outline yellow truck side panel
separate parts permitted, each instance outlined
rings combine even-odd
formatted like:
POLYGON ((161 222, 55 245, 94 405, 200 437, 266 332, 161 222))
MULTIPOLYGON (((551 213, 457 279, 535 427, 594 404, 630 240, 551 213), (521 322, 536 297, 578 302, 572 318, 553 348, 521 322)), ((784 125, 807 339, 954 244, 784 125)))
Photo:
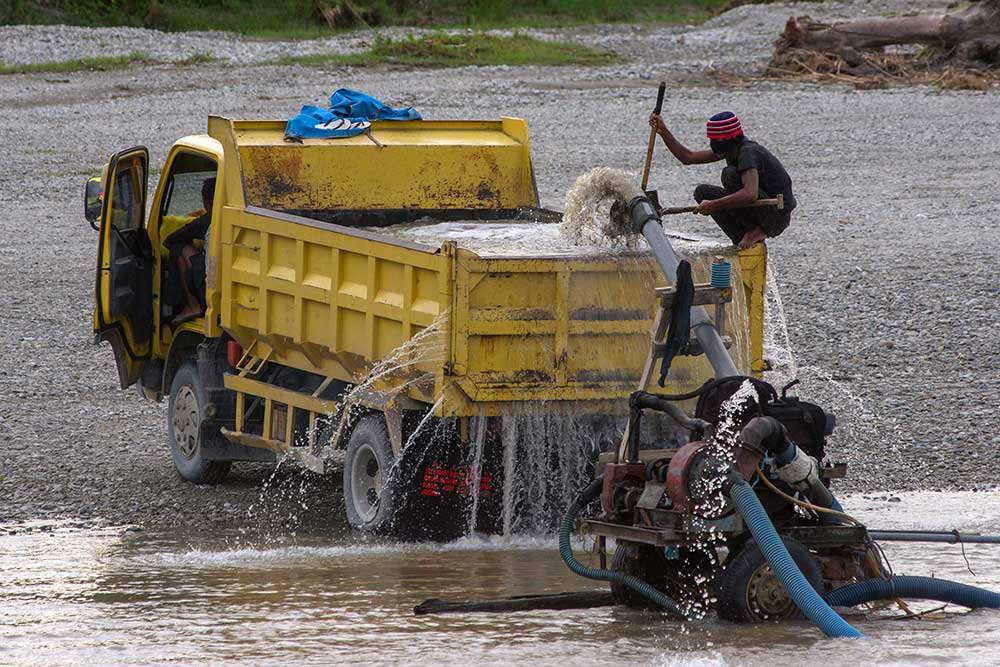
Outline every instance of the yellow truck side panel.
MULTIPOLYGON (((254 341, 271 352, 273 361, 347 381, 356 380, 369 365, 383 358, 432 323, 449 305, 450 257, 442 253, 373 240, 363 232, 252 208, 245 210, 226 207, 222 216, 221 325, 247 348, 254 341)), ((418 364, 415 369, 434 373, 441 361, 434 365, 418 364)))
MULTIPOLYGON (((656 286, 663 284, 656 264, 646 255, 596 258, 482 258, 468 251, 434 250, 356 230, 263 210, 226 208, 222 220, 222 326, 245 346, 257 340, 258 357, 270 352, 272 361, 348 381, 358 381, 374 365, 440 317, 440 346, 413 367, 413 372, 432 373, 436 379, 433 390, 413 396, 432 403, 443 396, 440 413, 461 416, 497 411, 502 403, 576 401, 575 409, 623 410, 622 400, 635 389, 649 347, 656 286)), ((727 330, 735 334, 732 352, 742 372, 750 372, 752 338, 746 332, 747 300, 739 297, 728 307, 727 330)), ((675 359, 670 375, 669 391, 689 390, 713 374, 704 357, 675 359)), ((692 258, 696 280, 707 281, 711 257, 692 258)), ((744 280, 737 263, 734 281, 744 280)))
MULTIPOLYGON (((636 389, 650 345, 650 334, 656 302, 653 289, 664 284, 660 269, 650 256, 638 255, 598 258, 516 258, 484 259, 460 249, 456 262, 456 307, 452 318, 454 378, 468 403, 450 395, 446 411, 473 415, 477 409, 494 413, 497 403, 564 400, 598 402, 602 411, 621 412, 627 407, 622 400, 636 389)), ((727 308, 726 329, 734 334, 731 352, 741 372, 750 373, 751 341, 760 337, 746 333, 748 295, 762 304, 763 292, 749 295, 742 290, 727 308)), ((679 392, 695 388, 714 374, 705 357, 677 357, 672 364, 666 391, 679 392)), ((708 282, 712 257, 690 257, 696 282, 708 282)), ((744 279, 736 256, 732 252, 735 285, 744 279)))

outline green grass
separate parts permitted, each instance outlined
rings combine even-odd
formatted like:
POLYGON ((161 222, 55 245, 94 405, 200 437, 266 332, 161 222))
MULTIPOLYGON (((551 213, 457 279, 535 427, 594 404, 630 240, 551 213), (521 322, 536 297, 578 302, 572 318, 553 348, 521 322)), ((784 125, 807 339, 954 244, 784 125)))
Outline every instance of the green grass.
POLYGON ((138 64, 154 62, 142 52, 134 52, 125 56, 95 57, 53 62, 20 65, 0 66, 0 75, 32 73, 90 71, 106 71, 126 68, 138 64))
POLYGON ((452 35, 438 33, 420 37, 411 36, 402 40, 377 40, 372 48, 363 52, 343 55, 323 54, 282 58, 271 63, 283 65, 295 64, 310 65, 334 64, 362 66, 381 65, 399 65, 433 67, 444 67, 500 65, 599 65, 617 61, 618 57, 609 51, 596 50, 580 44, 540 40, 524 35, 498 36, 479 33, 452 35))
MULTIPOLYGON (((144 25, 172 31, 223 30, 261 37, 306 38, 324 36, 343 31, 327 27, 315 10, 318 1, 328 6, 336 5, 337 0, 290 0, 279 2, 268 0, 130 0, 11 0, 12 8, 5 13, 0 9, 0 23, 67 23, 79 25, 144 25)), ((607 22, 662 22, 699 21, 710 16, 713 10, 723 5, 726 0, 646 0, 642 2, 627 0, 352 0, 355 6, 374 15, 373 25, 491 28, 548 27, 607 22)))
POLYGON ((219 61, 219 59, 209 54, 201 52, 197 52, 186 58, 173 63, 177 65, 189 66, 214 63, 219 61))
MULTIPOLYGON (((151 58, 141 52, 134 52, 124 56, 96 57, 22 65, 0 66, 0 75, 24 74, 29 73, 61 73, 83 71, 106 71, 123 69, 140 64, 150 64, 162 62, 151 58)), ((181 66, 193 66, 218 62, 217 58, 208 54, 198 52, 182 60, 170 61, 170 64, 181 66)))
MULTIPOLYGON (((436 33, 418 37, 411 36, 400 40, 377 39, 370 50, 351 54, 323 54, 280 58, 266 64, 279 65, 323 65, 328 64, 362 66, 389 65, 432 67, 443 67, 503 65, 519 66, 528 65, 601 65, 618 61, 619 57, 610 51, 594 49, 580 44, 541 40, 518 33, 508 36, 501 36, 476 33, 454 35, 436 33)), ((160 63, 140 51, 124 56, 100 57, 22 65, 0 66, 0 75, 35 73, 60 73, 82 71, 103 71, 120 69, 139 64, 160 63)), ((216 58, 203 53, 197 53, 189 57, 172 63, 182 67, 216 62, 216 58)))

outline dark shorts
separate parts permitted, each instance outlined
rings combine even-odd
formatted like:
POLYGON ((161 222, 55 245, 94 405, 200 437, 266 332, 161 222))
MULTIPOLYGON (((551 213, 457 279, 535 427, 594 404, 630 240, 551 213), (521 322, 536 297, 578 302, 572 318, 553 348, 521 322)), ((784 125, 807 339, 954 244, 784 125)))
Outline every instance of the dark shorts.
MULTIPOLYGON (((777 237, 790 225, 791 209, 779 209, 772 207, 750 207, 724 210, 711 215, 718 225, 735 244, 739 244, 744 234, 755 227, 760 226, 768 237, 777 237)), ((743 189, 742 179, 735 167, 724 167, 722 174, 722 187, 705 184, 698 185, 694 192, 694 197, 697 202, 718 199, 743 189)), ((758 198, 769 198, 773 195, 759 189, 758 198)))
MULTIPOLYGON (((163 302, 175 307, 183 307, 186 301, 177 267, 178 259, 182 256, 184 245, 177 244, 170 246, 169 260, 164 269, 164 278, 162 286, 162 296, 163 302)), ((205 305, 206 273, 206 258, 203 248, 190 257, 191 270, 187 272, 187 286, 191 293, 196 296, 204 309, 205 305)))

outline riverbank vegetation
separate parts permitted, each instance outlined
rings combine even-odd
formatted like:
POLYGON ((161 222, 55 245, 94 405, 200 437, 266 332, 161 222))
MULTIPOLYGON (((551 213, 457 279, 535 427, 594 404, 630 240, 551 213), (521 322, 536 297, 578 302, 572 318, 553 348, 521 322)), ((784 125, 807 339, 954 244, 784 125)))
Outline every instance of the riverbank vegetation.
POLYGON ((263 37, 316 37, 339 31, 364 27, 396 26, 496 28, 511 27, 547 27, 612 22, 694 22, 702 20, 724 4, 724 0, 648 0, 638 3, 627 0, 290 0, 278 3, 267 0, 10 0, 6 12, 0 14, 0 24, 45 24, 60 23, 89 26, 136 26, 172 31, 223 30, 263 37))

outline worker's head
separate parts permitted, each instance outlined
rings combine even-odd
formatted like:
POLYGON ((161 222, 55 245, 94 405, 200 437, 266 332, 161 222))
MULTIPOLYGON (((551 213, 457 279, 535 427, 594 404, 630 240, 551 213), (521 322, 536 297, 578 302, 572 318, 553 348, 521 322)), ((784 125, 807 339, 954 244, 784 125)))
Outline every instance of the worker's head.
POLYGON ((706 132, 710 143, 710 148, 717 156, 733 156, 744 139, 742 127, 738 117, 732 111, 725 111, 713 115, 707 122, 706 132))
POLYGON ((214 176, 205 180, 203 183, 201 192, 203 201, 204 208, 207 212, 211 212, 213 208, 216 179, 214 176))

